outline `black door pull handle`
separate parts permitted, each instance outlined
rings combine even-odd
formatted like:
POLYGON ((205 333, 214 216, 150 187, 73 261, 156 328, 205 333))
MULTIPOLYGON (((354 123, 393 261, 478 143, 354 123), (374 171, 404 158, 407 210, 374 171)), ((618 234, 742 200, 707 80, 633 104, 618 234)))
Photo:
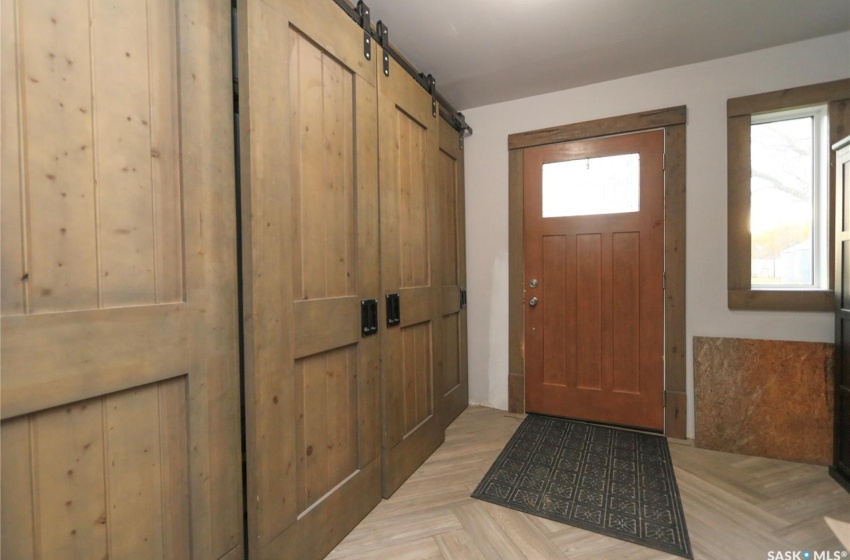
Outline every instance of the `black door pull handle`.
POLYGON ((387 326, 390 327, 395 326, 400 324, 400 298, 398 293, 386 294, 386 316, 387 326))
POLYGON ((375 299, 361 300, 361 336, 364 337, 376 334, 378 330, 378 301, 375 299))

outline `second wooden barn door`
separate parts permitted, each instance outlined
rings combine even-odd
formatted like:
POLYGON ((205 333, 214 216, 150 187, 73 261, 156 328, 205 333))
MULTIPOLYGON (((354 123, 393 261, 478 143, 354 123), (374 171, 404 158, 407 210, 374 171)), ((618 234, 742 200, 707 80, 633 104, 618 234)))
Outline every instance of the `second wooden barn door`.
POLYGON ((438 389, 443 426, 450 424, 468 406, 467 347, 465 237, 464 175, 462 137, 447 121, 441 119, 439 127, 440 141, 437 169, 437 184, 440 200, 441 245, 440 250, 442 261, 442 314, 443 352, 438 389))
POLYGON ((443 441, 444 431, 438 412, 437 383, 442 345, 442 302, 439 207, 439 195, 436 185, 436 165, 439 146, 439 118, 433 110, 431 96, 398 66, 391 64, 389 74, 381 73, 378 78, 379 104, 381 260, 381 285, 386 313, 382 358, 384 401, 384 496, 390 496, 443 441))
POLYGON ((379 502, 381 492, 380 445, 380 335, 362 331, 362 309, 371 327, 377 318, 379 267, 375 64, 363 56, 363 32, 332 1, 244 1, 239 5, 244 274, 246 412, 249 550, 253 559, 321 559, 379 502))
POLYGON ((2 0, 2 281, 2 535, 3 559, 105 558, 135 560, 241 558, 242 546, 235 202, 230 86, 230 21, 228 5, 199 0, 151 1, 2 0))

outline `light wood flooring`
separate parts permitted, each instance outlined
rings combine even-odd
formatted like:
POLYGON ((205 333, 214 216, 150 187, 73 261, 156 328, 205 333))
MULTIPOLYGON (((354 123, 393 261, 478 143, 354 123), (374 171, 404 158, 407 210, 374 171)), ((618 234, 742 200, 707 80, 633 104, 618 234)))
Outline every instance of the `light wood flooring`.
MULTIPOLYGON (((470 407, 448 428, 445 442, 389 500, 385 500, 333 550, 327 559, 457 560, 594 558, 644 560, 678 558, 668 554, 483 502, 468 497, 524 417, 484 407, 470 407)), ((689 442, 669 441, 695 559, 768 559, 768 551, 844 551, 850 544, 850 497, 821 467, 696 449, 689 442)))

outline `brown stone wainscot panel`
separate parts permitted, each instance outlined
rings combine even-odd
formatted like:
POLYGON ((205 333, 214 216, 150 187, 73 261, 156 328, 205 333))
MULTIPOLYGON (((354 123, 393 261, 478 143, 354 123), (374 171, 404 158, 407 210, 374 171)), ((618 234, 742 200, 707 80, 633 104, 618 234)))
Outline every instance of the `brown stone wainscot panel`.
POLYGON ((726 338, 694 337, 694 365, 696 445, 701 448, 823 465, 832 464, 833 434, 834 348, 832 344, 820 343, 726 338))

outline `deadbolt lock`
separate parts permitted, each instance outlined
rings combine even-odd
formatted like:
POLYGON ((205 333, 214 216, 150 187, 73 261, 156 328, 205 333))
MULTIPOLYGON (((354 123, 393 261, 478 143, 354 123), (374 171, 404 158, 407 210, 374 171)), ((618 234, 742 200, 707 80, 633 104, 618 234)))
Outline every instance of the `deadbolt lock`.
POLYGON ((538 280, 536 279, 532 279, 529 283, 529 287, 532 288, 536 288, 538 285, 538 280))

